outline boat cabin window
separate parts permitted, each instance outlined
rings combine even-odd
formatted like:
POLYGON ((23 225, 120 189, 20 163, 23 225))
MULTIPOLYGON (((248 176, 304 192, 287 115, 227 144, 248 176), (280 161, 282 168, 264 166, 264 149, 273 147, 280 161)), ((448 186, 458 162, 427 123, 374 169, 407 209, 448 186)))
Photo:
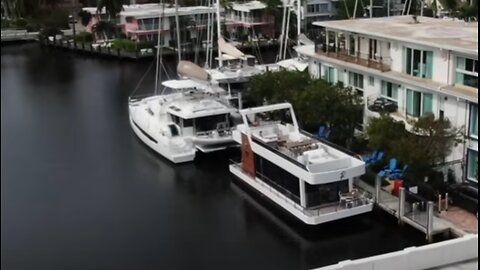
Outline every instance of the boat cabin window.
POLYGON ((175 115, 171 115, 172 122, 173 122, 178 125, 180 126, 181 122, 181 121, 180 117, 179 117, 175 115))
POLYGON ((225 114, 220 114, 222 115, 215 115, 197 118, 195 120, 195 128, 197 132, 206 131, 216 130, 219 125, 217 124, 222 123, 226 123, 226 125, 222 125, 228 127, 229 125, 228 121, 229 117, 225 114))
POLYGON ((192 127, 193 125, 193 120, 191 119, 183 119, 183 127, 192 127))
POLYGON ((345 193, 349 191, 348 180, 344 180, 336 182, 331 183, 316 185, 312 185, 306 182, 305 183, 306 207, 309 208, 320 206, 325 204, 338 203, 339 197, 339 193, 345 193))
POLYGON ((284 169, 266 159, 258 155, 254 155, 255 171, 256 177, 260 179, 295 202, 300 203, 299 179, 284 169))
POLYGON ((172 124, 169 124, 171 125, 167 125, 169 126, 172 137, 178 136, 179 134, 178 130, 176 126, 172 124))

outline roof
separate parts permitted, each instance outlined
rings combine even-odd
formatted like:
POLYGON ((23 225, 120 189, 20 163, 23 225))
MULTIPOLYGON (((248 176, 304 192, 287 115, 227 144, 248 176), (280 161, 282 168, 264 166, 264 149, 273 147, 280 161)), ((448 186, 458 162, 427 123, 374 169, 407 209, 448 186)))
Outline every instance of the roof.
POLYGON ((313 25, 349 32, 353 32, 381 38, 406 42, 437 48, 445 49, 472 55, 478 56, 478 22, 472 22, 468 23, 450 20, 432 18, 428 17, 417 17, 418 23, 414 23, 411 16, 390 16, 392 17, 366 18, 351 20, 339 20, 314 22, 313 25))
MULTIPOLYGON (((162 12, 162 6, 159 4, 143 4, 141 5, 124 5, 123 9, 120 13, 120 16, 126 17, 147 18, 154 18, 158 17, 164 11, 164 16, 174 16, 176 11, 174 7, 167 7, 162 12)), ((215 6, 210 7, 204 6, 192 6, 188 7, 179 7, 178 10, 180 16, 184 15, 188 15, 209 13, 215 12, 216 10, 215 6)), ((96 14, 98 8, 94 7, 85 7, 81 9, 92 14, 96 14)), ((105 8, 103 8, 100 14, 105 14, 105 8)))
POLYGON ((224 114, 228 114, 235 111, 235 108, 226 105, 212 98, 186 98, 178 99, 168 105, 167 113, 178 116, 184 119, 190 119, 208 116, 219 115, 224 114))
POLYGON ((177 90, 182 89, 204 89, 205 87, 206 86, 192 80, 187 79, 185 80, 171 80, 163 81, 162 84, 163 85, 169 88, 177 90))
POLYGON ((265 9, 268 6, 262 2, 258 1, 249 1, 251 2, 242 3, 234 2, 232 5, 232 9, 234 10, 246 12, 249 12, 253 10, 265 9))
MULTIPOLYGON (((147 18, 155 18, 160 16, 163 12, 164 16, 175 16, 176 11, 175 8, 166 8, 162 12, 162 7, 159 6, 146 9, 140 9, 124 10, 119 14, 124 17, 147 18)), ((190 7, 179 7, 178 12, 179 16, 186 15, 202 14, 215 12, 215 7, 199 6, 192 6, 190 7)))

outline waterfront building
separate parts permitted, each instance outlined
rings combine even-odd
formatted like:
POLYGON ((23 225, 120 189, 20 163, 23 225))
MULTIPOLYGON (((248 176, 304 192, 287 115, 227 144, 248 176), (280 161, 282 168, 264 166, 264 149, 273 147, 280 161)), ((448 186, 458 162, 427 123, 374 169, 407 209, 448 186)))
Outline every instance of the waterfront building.
POLYGON ((377 117, 382 110, 386 110, 395 119, 405 122, 407 130, 411 130, 411 123, 426 113, 433 113, 436 118, 448 118, 454 127, 461 128, 466 136, 466 141, 455 146, 452 152, 446 159, 447 167, 455 171, 456 179, 478 182, 478 33, 478 22, 470 23, 424 17, 400 16, 378 18, 314 22, 314 25, 321 29, 322 35, 316 40, 314 45, 297 46, 296 51, 309 59, 309 71, 312 77, 325 79, 333 83, 340 82, 352 87, 363 99, 365 103, 363 121, 364 126, 370 117, 377 117))
POLYGON ((313 22, 320 21, 330 20, 334 17, 336 12, 335 7, 333 1, 329 0, 306 0, 303 4, 303 15, 302 17, 304 25, 303 26, 305 30, 304 32, 308 33, 312 28, 317 28, 312 25, 313 22))
POLYGON ((252 38, 274 37, 274 17, 266 11, 267 6, 265 3, 258 1, 252 1, 243 3, 233 2, 230 7, 225 10, 225 25, 231 36, 238 39, 247 35, 252 38))
MULTIPOLYGON (((143 4, 141 5, 124 5, 123 9, 114 21, 121 30, 129 39, 141 41, 157 41, 159 26, 163 36, 163 46, 171 46, 175 39, 175 18, 176 10, 174 7, 166 5, 164 9, 160 4, 143 4), (159 18, 162 13, 162 24, 159 24, 159 18)), ((215 14, 215 7, 199 6, 193 6, 189 7, 178 7, 179 20, 182 25, 181 31, 186 35, 186 43, 199 37, 206 40, 206 34, 199 35, 199 31, 205 29, 206 32, 208 14, 215 14)), ((87 7, 82 9, 93 15, 91 20, 85 29, 91 33, 94 25, 99 21, 109 19, 104 10, 97 14, 97 7, 87 7)))

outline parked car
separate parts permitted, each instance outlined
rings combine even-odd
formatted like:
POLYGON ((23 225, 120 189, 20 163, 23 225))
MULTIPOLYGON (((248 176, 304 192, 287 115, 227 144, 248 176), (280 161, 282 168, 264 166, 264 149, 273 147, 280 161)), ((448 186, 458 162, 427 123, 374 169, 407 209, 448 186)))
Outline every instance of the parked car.
POLYGON ((454 205, 456 205, 472 213, 476 214, 478 219, 478 188, 465 184, 452 184, 447 189, 449 196, 449 202, 454 205))

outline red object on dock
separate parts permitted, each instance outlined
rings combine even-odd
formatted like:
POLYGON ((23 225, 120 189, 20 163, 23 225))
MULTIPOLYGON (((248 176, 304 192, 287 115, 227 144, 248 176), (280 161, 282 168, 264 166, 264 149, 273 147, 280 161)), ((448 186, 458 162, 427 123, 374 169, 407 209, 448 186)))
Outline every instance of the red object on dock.
POLYGON ((393 195, 398 197, 399 196, 399 192, 400 186, 401 188, 403 184, 403 180, 395 179, 394 181, 393 179, 394 185, 392 193, 393 195))

